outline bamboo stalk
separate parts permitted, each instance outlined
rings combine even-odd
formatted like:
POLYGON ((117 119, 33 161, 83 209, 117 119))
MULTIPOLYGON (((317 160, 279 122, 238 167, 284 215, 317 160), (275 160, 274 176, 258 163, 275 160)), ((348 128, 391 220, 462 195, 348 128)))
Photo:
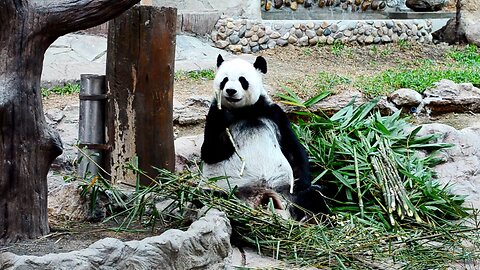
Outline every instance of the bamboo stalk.
POLYGON ((363 201, 361 188, 360 183, 360 179, 358 166, 358 162, 356 150, 356 147, 353 147, 354 161, 355 172, 357 189, 357 193, 359 204, 361 216, 363 219, 365 215, 364 210, 364 206, 363 201))

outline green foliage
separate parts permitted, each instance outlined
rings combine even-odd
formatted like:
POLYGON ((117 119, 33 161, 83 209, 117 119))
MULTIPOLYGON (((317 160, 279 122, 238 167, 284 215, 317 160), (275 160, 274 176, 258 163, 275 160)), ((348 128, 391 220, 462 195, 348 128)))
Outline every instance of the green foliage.
MULTIPOLYGON (((442 269, 455 262, 476 262, 479 257, 480 240, 479 223, 473 223, 470 228, 459 225, 450 225, 431 227, 426 224, 418 227, 412 226, 391 230, 379 223, 360 218, 355 214, 337 214, 336 225, 300 223, 280 217, 270 204, 263 208, 252 208, 227 191, 223 197, 216 196, 211 190, 220 191, 214 184, 216 179, 205 181, 203 186, 199 186, 199 175, 194 173, 173 174, 164 170, 159 170, 159 174, 155 179, 151 179, 155 184, 148 187, 137 185, 134 193, 129 199, 121 200, 124 210, 110 218, 121 223, 118 230, 123 230, 138 223, 151 227, 161 225, 176 228, 184 228, 188 227, 189 214, 197 211, 190 205, 203 205, 205 209, 215 208, 225 212, 231 223, 235 240, 254 247, 262 254, 286 261, 293 266, 312 266, 322 269, 369 269, 373 267, 385 269, 413 268, 426 269, 442 269), (157 209, 154 204, 160 199, 170 199, 170 203, 161 209, 157 209), (472 246, 464 246, 465 242, 472 246)), ((126 166, 138 175, 147 176, 132 163, 126 166)))
POLYGON ((309 154, 315 182, 339 188, 334 194, 341 199, 332 199, 332 212, 344 216, 354 215, 368 222, 380 223, 386 228, 391 228, 427 224, 431 226, 441 226, 447 224, 452 220, 461 219, 468 216, 467 209, 462 206, 463 198, 449 193, 447 187, 442 187, 435 181, 431 166, 439 161, 435 157, 435 151, 451 146, 446 144, 435 143, 436 135, 417 137, 420 127, 407 132, 410 129, 406 119, 400 117, 400 112, 388 117, 372 112, 377 100, 355 107, 352 102, 329 119, 304 111, 300 112, 304 119, 294 126, 296 132, 309 154), (416 154, 419 149, 428 153, 424 158, 416 154))
POLYGON ((175 73, 175 78, 178 79, 184 79, 188 78, 189 79, 198 81, 199 80, 213 80, 215 76, 215 71, 211 69, 201 69, 203 70, 185 71, 180 71, 175 73))
POLYGON ((51 94, 63 95, 67 95, 76 94, 80 92, 80 84, 76 83, 68 83, 62 86, 54 86, 50 88, 43 88, 41 89, 42 97, 46 98, 47 97, 51 94))
POLYGON ((459 69, 450 69, 444 70, 434 67, 426 65, 421 67, 412 69, 403 68, 387 70, 371 76, 361 76, 355 81, 355 86, 360 89, 369 96, 373 97, 389 93, 401 88, 410 88, 420 92, 432 87, 434 84, 442 79, 448 79, 458 83, 470 82, 474 84, 480 84, 480 68, 475 68, 469 69, 465 68, 459 69))
MULTIPOLYGON (((400 88, 411 88, 421 93, 427 89, 433 87, 434 83, 444 79, 452 80, 457 83, 465 83, 480 84, 480 55, 475 45, 469 45, 461 49, 454 49, 448 52, 447 56, 456 62, 452 63, 441 63, 435 62, 430 59, 420 59, 407 64, 403 67, 391 69, 375 74, 367 76, 360 76, 355 79, 354 85, 366 94, 371 97, 387 94, 400 88)), ((407 41, 399 42, 400 48, 411 46, 407 41)), ((374 45, 371 50, 374 54, 378 53, 378 48, 374 45)), ((391 53, 384 50, 380 53, 385 56, 391 53)))
POLYGON ((287 83, 287 85, 283 87, 284 92, 288 90, 291 92, 295 92, 302 96, 307 97, 315 96, 323 92, 333 92, 336 87, 342 85, 348 84, 352 81, 347 77, 327 72, 321 71, 314 75, 306 75, 300 79, 296 79, 287 83))
POLYGON ((401 50, 404 51, 411 49, 412 46, 407 39, 401 39, 403 40, 399 40, 398 43, 397 43, 401 50))
POLYGON ((340 56, 344 50, 346 45, 339 41, 335 41, 331 47, 331 51, 333 55, 338 56, 340 56))
POLYGON ((479 54, 478 49, 475 45, 471 44, 472 45, 468 45, 462 49, 455 49, 451 50, 448 54, 449 57, 453 59, 458 63, 462 65, 473 65, 480 66, 480 52, 479 54))

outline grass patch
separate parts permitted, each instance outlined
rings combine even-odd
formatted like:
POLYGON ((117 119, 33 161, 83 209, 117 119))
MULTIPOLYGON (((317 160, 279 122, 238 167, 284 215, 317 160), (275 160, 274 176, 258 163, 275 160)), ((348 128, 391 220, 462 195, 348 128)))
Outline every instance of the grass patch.
POLYGON ((335 92, 336 87, 339 86, 349 84, 351 83, 351 79, 347 77, 332 73, 322 71, 314 75, 305 75, 302 79, 297 79, 287 82, 283 90, 285 94, 287 89, 293 92, 298 93, 298 95, 304 98, 308 98, 319 94, 326 91, 335 92))
POLYGON ((215 76, 215 71, 212 69, 201 69, 203 70, 185 71, 179 71, 175 73, 175 79, 189 79, 197 81, 200 80, 213 80, 215 76))
MULTIPOLYGON (((410 88, 421 93, 428 89, 433 87, 435 83, 443 79, 453 80, 456 83, 471 83, 475 85, 480 85, 480 55, 478 49, 475 45, 469 45, 464 47, 452 49, 445 53, 445 61, 435 61, 431 59, 418 59, 406 62, 398 63, 399 67, 372 73, 368 75, 360 75, 348 77, 322 71, 313 75, 306 75, 302 78, 293 80, 285 83, 285 87, 287 87, 303 98, 309 98, 318 94, 324 91, 330 91, 335 93, 339 86, 358 89, 371 98, 388 94, 400 88, 410 88)), ((394 53, 392 47, 380 47, 373 44, 369 50, 369 54, 383 58, 390 56, 394 53)), ((332 54, 336 56, 344 55, 348 50, 344 44, 337 42, 332 45, 330 49, 332 54)), ((410 50, 412 46, 408 41, 403 41, 398 44, 401 50, 410 50)))
POLYGON ((80 92, 80 84, 78 83, 68 83, 62 86, 54 86, 50 88, 42 88, 41 91, 42 97, 46 98, 52 94, 61 95, 67 95, 76 94, 80 92))
POLYGON ((424 66, 412 69, 398 69, 388 70, 372 76, 361 76, 356 79, 355 86, 363 91, 367 96, 374 97, 390 93, 400 88, 409 88, 417 91, 421 93, 434 86, 434 83, 444 79, 452 80, 457 83, 465 83, 469 82, 475 84, 480 84, 480 68, 475 68, 449 69, 445 70, 439 69, 434 66, 422 65, 424 66))
POLYGON ((449 51, 447 55, 461 65, 467 65, 465 66, 473 65, 480 66, 480 55, 476 46, 472 44, 460 49, 453 49, 449 51))
MULTIPOLYGON (((476 46, 472 45, 459 49, 454 49, 448 52, 446 56, 453 60, 453 63, 438 63, 428 59, 424 59, 413 62, 411 67, 401 67, 388 70, 369 76, 360 76, 355 79, 354 86, 364 92, 367 96, 374 97, 390 93, 400 88, 409 88, 417 91, 421 93, 434 86, 434 83, 443 79, 447 79, 459 83, 471 83, 476 85, 480 84, 480 55, 476 46)), ((408 45, 400 45, 405 47, 408 45)))

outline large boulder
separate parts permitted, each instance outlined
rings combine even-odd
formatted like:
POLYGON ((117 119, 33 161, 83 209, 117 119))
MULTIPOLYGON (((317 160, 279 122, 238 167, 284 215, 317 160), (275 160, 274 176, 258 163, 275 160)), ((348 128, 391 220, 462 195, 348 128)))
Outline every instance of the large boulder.
POLYGON ((406 0, 406 6, 411 9, 415 11, 437 11, 442 9, 448 2, 448 0, 406 0))
POLYGON ((459 113, 469 112, 472 113, 480 113, 480 89, 474 86, 470 83, 460 83, 458 84, 450 80, 442 79, 441 81, 437 82, 433 88, 429 89, 424 92, 425 97, 417 110, 419 113, 426 112, 431 115, 435 115, 454 112, 459 113))
POLYGON ((480 171, 477 169, 480 168, 480 144, 477 143, 480 141, 480 126, 474 126, 459 130, 444 124, 435 123, 433 124, 427 124, 423 125, 419 135, 434 134, 441 134, 441 138, 437 139, 441 142, 455 144, 452 148, 446 149, 442 151, 445 162, 434 167, 439 182, 444 185, 452 185, 450 191, 456 195, 467 195, 466 202, 466 206, 473 206, 478 209, 480 208, 480 171))
POLYGON ((395 91, 389 95, 389 98, 395 105, 400 106, 407 106, 412 107, 416 106, 420 104, 423 98, 421 94, 416 91, 412 89, 404 88, 402 88, 395 91))
MULTIPOLYGON (((474 44, 480 47, 480 1, 476 0, 463 0, 461 10, 461 16, 459 24, 458 33, 459 43, 467 43, 474 44)), ((456 29, 456 18, 454 17, 449 20, 446 25, 437 31, 431 34, 435 41, 441 42, 445 42, 450 44, 454 44, 457 42, 456 29)))
POLYGON ((154 269, 171 270, 200 269, 227 269, 231 259, 229 257, 232 251, 230 242, 231 228, 229 221, 224 213, 214 209, 210 209, 205 216, 194 222, 187 231, 172 229, 158 236, 146 238, 140 241, 131 241, 125 242, 112 238, 107 238, 97 241, 86 249, 58 254, 49 254, 42 256, 19 256, 8 252, 0 254, 0 269, 79 269, 154 269))

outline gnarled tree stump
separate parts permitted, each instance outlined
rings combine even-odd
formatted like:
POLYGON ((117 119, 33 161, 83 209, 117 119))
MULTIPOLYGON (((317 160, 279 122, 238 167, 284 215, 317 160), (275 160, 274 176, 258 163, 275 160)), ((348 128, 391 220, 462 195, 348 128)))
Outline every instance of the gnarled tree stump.
POLYGON ((47 216, 47 174, 53 160, 62 153, 62 145, 58 134, 47 125, 44 117, 41 100, 40 83, 44 54, 48 47, 60 36, 75 31, 88 28, 105 22, 134 5, 138 0, 0 0, 0 242, 10 242, 25 238, 36 238, 49 232, 47 216))

